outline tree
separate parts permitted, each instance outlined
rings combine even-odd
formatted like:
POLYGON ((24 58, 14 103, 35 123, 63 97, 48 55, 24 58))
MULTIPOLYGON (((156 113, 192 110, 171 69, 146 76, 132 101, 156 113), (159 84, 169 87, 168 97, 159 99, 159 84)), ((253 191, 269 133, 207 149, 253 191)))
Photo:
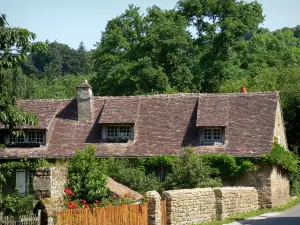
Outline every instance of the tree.
POLYGON ((220 84, 226 79, 230 78, 226 73, 231 65, 230 61, 232 60, 232 50, 239 41, 244 40, 247 35, 252 32, 257 30, 258 26, 263 20, 262 9, 261 5, 256 2, 252 2, 248 3, 243 1, 231 0, 180 0, 178 3, 178 11, 188 19, 192 27, 196 28, 197 32, 197 36, 195 43, 203 52, 199 61, 200 67, 204 75, 204 80, 203 89, 207 92, 217 92, 220 84))
POLYGON ((179 91, 193 91, 197 90, 193 74, 195 69, 194 65, 197 49, 193 45, 191 35, 186 31, 187 21, 184 17, 177 14, 175 10, 162 10, 155 6, 147 9, 147 16, 140 15, 139 8, 132 5, 123 14, 109 21, 103 34, 101 40, 98 44, 93 56, 94 65, 97 75, 92 81, 93 89, 97 94, 104 95, 131 95, 147 93, 161 93, 179 91))
POLYGON ((29 113, 23 111, 15 106, 16 105, 15 96, 11 96, 5 89, 8 84, 7 80, 4 75, 7 69, 15 70, 23 60, 27 59, 27 53, 38 49, 45 48, 45 45, 41 43, 32 43, 36 36, 35 34, 25 29, 21 28, 12 28, 8 27, 8 23, 6 21, 6 17, 4 14, 0 14, 0 122, 6 127, 10 129, 17 125, 21 125, 26 124, 36 125, 37 121, 36 117, 29 113))

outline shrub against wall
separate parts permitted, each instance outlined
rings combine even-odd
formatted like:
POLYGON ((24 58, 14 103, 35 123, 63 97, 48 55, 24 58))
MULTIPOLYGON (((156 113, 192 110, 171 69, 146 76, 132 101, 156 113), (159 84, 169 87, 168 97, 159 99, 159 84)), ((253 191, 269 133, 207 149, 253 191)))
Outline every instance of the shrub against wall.
POLYGON ((179 156, 175 158, 172 167, 171 173, 167 177, 164 186, 165 190, 181 189, 185 189, 201 187, 211 187, 222 186, 221 180, 219 177, 211 178, 214 173, 214 168, 210 167, 208 163, 204 161, 203 157, 195 153, 192 148, 186 148, 183 155, 180 158, 179 156))
POLYGON ((162 184, 156 176, 152 173, 146 173, 144 166, 137 166, 134 161, 131 161, 127 159, 119 159, 111 158, 107 161, 108 175, 117 181, 142 194, 144 194, 148 191, 156 190, 160 192, 162 189, 162 184))
POLYGON ((81 199, 85 199, 88 203, 92 203, 97 199, 101 200, 105 198, 108 194, 108 190, 106 186, 107 172, 106 164, 101 160, 96 159, 96 153, 95 146, 90 145, 83 150, 77 150, 75 157, 70 160, 69 169, 68 187, 73 190, 77 198, 81 199))

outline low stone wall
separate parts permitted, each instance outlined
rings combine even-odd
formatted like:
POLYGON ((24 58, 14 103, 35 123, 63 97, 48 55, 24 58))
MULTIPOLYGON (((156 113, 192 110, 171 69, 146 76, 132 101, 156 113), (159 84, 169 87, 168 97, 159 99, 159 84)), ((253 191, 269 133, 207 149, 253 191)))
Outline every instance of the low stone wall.
MULTIPOLYGON (((248 211, 259 209, 258 198, 258 193, 256 189, 252 187, 225 187, 223 188, 203 188, 179 190, 166 191, 162 194, 162 198, 166 199, 167 211, 168 225, 180 225, 197 224, 206 221, 217 220, 215 219, 221 220, 229 216, 248 211)), ((155 208, 154 204, 154 208, 149 211, 149 215, 158 215, 160 212, 160 208, 155 208)), ((158 223, 148 223, 151 225, 160 225, 159 221, 158 223)))
POLYGON ((208 221, 215 217, 216 211, 216 200, 214 190, 211 188, 199 188, 195 189, 191 189, 179 190, 167 191, 162 194, 162 198, 166 200, 168 225, 178 225, 195 224, 199 223, 203 221, 208 221))
POLYGON ((217 210, 216 215, 218 220, 222 220, 230 216, 249 211, 256 210, 259 208, 258 199, 258 192, 255 188, 251 187, 226 187, 222 188, 214 188, 217 204, 217 210))

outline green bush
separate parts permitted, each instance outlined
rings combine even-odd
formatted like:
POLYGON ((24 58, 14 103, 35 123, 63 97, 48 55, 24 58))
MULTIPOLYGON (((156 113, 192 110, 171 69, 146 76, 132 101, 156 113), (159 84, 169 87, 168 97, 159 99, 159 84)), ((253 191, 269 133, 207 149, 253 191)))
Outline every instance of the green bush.
POLYGON ((13 216, 17 218, 23 215, 27 215, 28 214, 33 213, 34 205, 34 198, 32 195, 28 194, 23 196, 19 194, 18 190, 15 191, 15 192, 11 194, 5 195, 2 198, 2 202, 0 205, 0 211, 3 211, 5 215, 8 215, 13 216))
POLYGON ((164 185, 165 190, 178 189, 183 189, 205 187, 209 187, 222 186, 221 179, 217 177, 212 178, 214 172, 213 168, 208 165, 203 159, 203 157, 195 153, 192 148, 186 148, 182 157, 176 157, 174 160, 171 173, 167 176, 164 185))
POLYGON ((90 145, 83 150, 76 151, 76 156, 70 160, 69 169, 68 187, 73 191, 77 199, 85 199, 89 203, 93 203, 96 199, 101 200, 105 198, 108 194, 108 190, 106 186, 107 175, 107 171, 106 164, 101 160, 96 159, 95 155, 96 151, 94 145, 90 145))
POLYGON ((290 191, 292 196, 299 196, 300 194, 300 168, 298 165, 298 169, 295 171, 291 173, 290 182, 290 191))
POLYGON ((248 171, 249 171, 255 168, 252 162, 248 159, 238 158, 230 155, 220 154, 206 154, 202 156, 204 157, 203 158, 206 163, 213 168, 213 172, 214 172, 213 176, 219 176, 223 179, 221 180, 226 180, 234 178, 243 174, 248 171))
POLYGON ((143 194, 148 191, 156 190, 160 192, 161 192, 162 188, 162 184, 157 177, 153 174, 152 173, 146 174, 145 169, 142 167, 135 167, 134 163, 130 162, 129 160, 123 159, 118 159, 112 158, 107 161, 108 169, 108 176, 136 191, 137 191, 142 194, 143 194))

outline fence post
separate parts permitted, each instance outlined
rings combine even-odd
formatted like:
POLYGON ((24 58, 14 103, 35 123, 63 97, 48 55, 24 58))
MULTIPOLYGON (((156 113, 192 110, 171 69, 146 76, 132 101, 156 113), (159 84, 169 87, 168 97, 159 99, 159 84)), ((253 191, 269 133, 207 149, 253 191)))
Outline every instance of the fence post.
POLYGON ((155 191, 150 191, 146 193, 146 195, 147 197, 152 200, 148 205, 148 225, 161 225, 161 197, 159 193, 155 191))
POLYGON ((39 208, 38 213, 38 225, 41 225, 41 210, 39 208))
POLYGON ((0 222, 2 225, 3 220, 2 222, 3 212, 0 212, 0 222))

